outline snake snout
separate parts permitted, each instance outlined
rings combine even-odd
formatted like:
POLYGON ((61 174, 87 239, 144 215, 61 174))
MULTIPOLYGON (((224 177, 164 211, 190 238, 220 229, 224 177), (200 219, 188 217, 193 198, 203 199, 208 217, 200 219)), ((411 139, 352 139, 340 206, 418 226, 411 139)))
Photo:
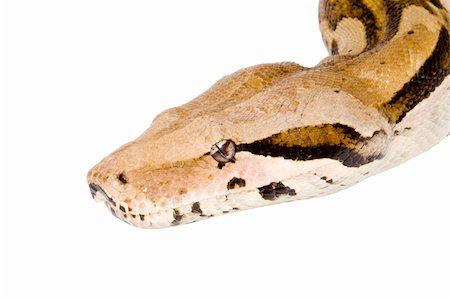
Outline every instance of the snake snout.
POLYGON ((92 183, 90 183, 89 186, 91 194, 94 200, 98 202, 102 202, 111 201, 110 197, 109 197, 99 185, 92 183))

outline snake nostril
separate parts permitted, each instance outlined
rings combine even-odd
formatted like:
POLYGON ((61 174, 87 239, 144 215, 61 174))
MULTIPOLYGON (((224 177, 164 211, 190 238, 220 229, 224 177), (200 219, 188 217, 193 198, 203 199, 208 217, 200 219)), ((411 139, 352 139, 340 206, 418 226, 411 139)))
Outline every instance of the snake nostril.
POLYGON ((98 184, 90 183, 89 185, 90 191, 92 196, 95 201, 105 201, 110 200, 110 199, 100 186, 96 185, 98 184))

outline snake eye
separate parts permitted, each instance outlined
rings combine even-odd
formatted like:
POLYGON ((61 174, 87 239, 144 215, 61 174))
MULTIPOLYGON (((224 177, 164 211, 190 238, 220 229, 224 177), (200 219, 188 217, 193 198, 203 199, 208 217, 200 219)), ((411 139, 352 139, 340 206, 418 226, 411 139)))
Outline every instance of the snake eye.
POLYGON ((236 144, 231 140, 222 140, 212 146, 210 153, 213 158, 218 162, 222 164, 229 162, 235 162, 234 158, 236 151, 236 144))

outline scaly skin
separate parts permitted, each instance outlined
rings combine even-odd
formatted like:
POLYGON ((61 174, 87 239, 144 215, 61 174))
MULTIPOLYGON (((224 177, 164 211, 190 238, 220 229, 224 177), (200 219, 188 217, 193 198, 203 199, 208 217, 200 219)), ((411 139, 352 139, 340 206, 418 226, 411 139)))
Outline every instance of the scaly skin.
POLYGON ((185 105, 168 110, 160 114, 140 137, 115 151, 90 170, 88 179, 94 198, 104 202, 118 218, 139 227, 164 227, 176 224, 192 222, 228 212, 294 200, 320 196, 344 189, 367 177, 395 166, 427 150, 450 133, 450 49, 448 4, 435 0, 322 0, 320 4, 320 23, 325 43, 332 55, 313 68, 305 68, 292 62, 260 65, 241 70, 222 79, 200 96, 185 105), (228 149, 211 156, 211 149, 218 149, 214 145, 224 140, 232 140, 236 146, 234 157, 231 161, 217 162, 217 156, 228 154, 228 149))

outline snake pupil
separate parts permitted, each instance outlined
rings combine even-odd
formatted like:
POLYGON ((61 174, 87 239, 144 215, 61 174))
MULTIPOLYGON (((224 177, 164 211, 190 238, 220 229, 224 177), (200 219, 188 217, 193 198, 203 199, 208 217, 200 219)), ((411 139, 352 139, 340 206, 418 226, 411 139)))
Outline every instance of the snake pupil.
POLYGON ((213 158, 218 162, 223 165, 228 162, 234 162, 234 156, 236 152, 236 144, 231 140, 222 140, 215 144, 211 149, 210 153, 213 158))

